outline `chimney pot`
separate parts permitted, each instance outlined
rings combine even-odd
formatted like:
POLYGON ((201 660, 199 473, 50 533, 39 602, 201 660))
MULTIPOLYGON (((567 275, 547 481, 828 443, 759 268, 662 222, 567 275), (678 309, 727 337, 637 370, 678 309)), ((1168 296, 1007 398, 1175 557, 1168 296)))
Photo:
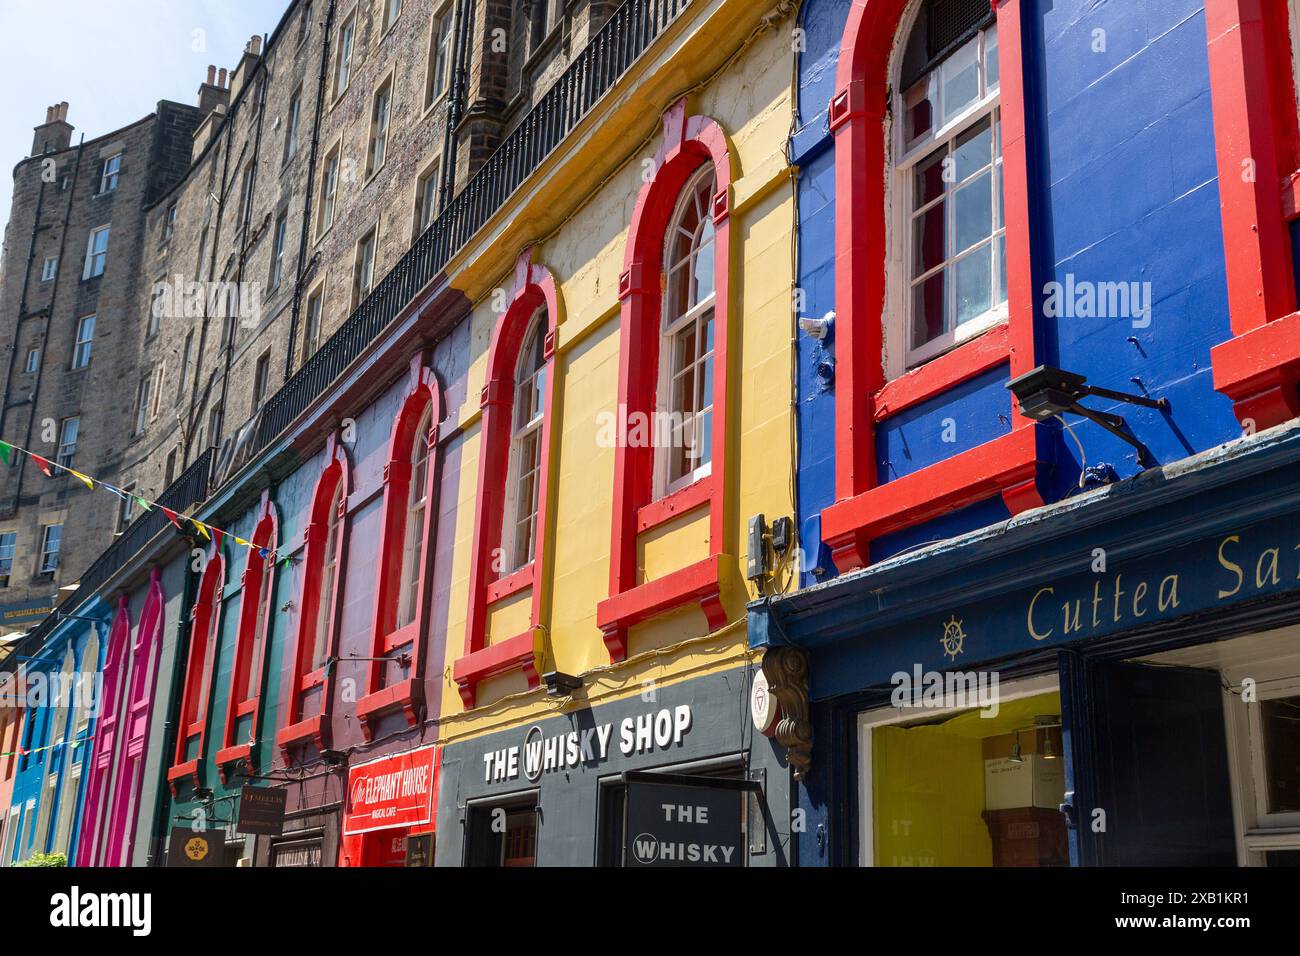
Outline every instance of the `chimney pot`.
POLYGON ((226 68, 221 68, 218 73, 218 86, 223 89, 225 89, 227 85, 227 72, 226 68))
POLYGON ((208 85, 213 85, 216 77, 216 66, 209 64, 207 70, 207 79, 206 81, 208 85))

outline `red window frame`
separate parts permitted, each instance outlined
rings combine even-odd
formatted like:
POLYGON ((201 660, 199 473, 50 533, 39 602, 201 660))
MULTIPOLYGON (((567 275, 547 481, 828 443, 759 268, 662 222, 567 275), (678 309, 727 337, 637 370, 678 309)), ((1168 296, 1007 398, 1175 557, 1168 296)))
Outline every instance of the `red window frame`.
POLYGON ((871 540, 1000 494, 1013 515, 1043 503, 1036 482, 1039 462, 1038 431, 1010 398, 1011 431, 1002 436, 882 485, 875 471, 875 433, 877 424, 1000 365, 1009 364, 1012 378, 1035 367, 1034 300, 1031 269, 1021 13, 1021 0, 992 0, 999 36, 1000 86, 1006 226, 1008 321, 889 382, 882 367, 887 258, 886 143, 892 56, 910 0, 858 0, 850 10, 842 42, 835 94, 828 115, 836 152, 836 501, 822 512, 822 536, 841 572, 869 565, 871 540))
POLYGON ((108 783, 117 748, 121 681, 126 648, 131 632, 130 612, 126 596, 122 594, 110 633, 101 682, 102 686, 100 710, 97 720, 82 812, 82 818, 76 863, 82 866, 97 865, 105 830, 102 811, 108 806, 105 802, 109 789, 108 783))
POLYGON ((1300 215, 1300 144, 1287 3, 1255 0, 1205 0, 1207 47, 1225 256, 1231 338, 1211 351, 1215 388, 1232 399, 1238 420, 1258 430, 1300 416, 1300 327, 1290 226, 1300 215))
POLYGON ((329 550, 330 512, 336 490, 342 485, 342 495, 334 529, 337 566, 330 594, 326 641, 326 659, 336 655, 348 533, 348 502, 353 489, 350 461, 337 431, 328 437, 325 453, 326 465, 316 482, 304 540, 303 580, 295 642, 290 659, 293 663, 284 725, 277 734, 277 743, 288 762, 291 748, 311 742, 319 749, 329 748, 331 707, 336 669, 328 664, 312 669, 316 623, 319 617, 324 567, 329 550), (321 709, 315 716, 304 717, 302 711, 303 695, 316 688, 321 688, 321 709))
POLYGON ((664 497, 654 499, 655 448, 618 445, 615 456, 609 596, 597 606, 597 621, 612 662, 626 658, 629 627, 689 604, 699 604, 711 630, 725 626, 728 617, 722 602, 724 579, 735 563, 725 556, 729 454, 727 439, 731 236, 729 230, 735 169, 728 139, 720 124, 706 116, 687 116, 685 99, 681 99, 663 115, 663 143, 653 160, 654 176, 641 188, 633 214, 619 287, 621 305, 620 360, 618 407, 620 415, 655 414, 663 299, 661 283, 666 232, 683 189, 704 164, 712 164, 716 180, 711 212, 715 228, 714 382, 712 400, 712 460, 710 474, 664 497), (638 582, 637 536, 705 506, 709 509, 708 557, 648 582, 638 582))
POLYGON ((210 548, 200 582, 196 603, 192 611, 189 644, 179 723, 172 766, 168 772, 169 785, 175 795, 183 781, 188 780, 196 787, 202 783, 204 757, 212 684, 215 680, 216 657, 206 686, 202 680, 209 656, 217 654, 219 639, 212 640, 213 630, 220 627, 224 591, 226 558, 215 545, 210 548), (198 744, 195 758, 186 759, 190 743, 197 739, 198 744))
POLYGON ((423 352, 411 357, 406 380, 406 395, 395 418, 383 480, 383 513, 379 544, 374 625, 372 629, 371 658, 410 659, 403 678, 390 682, 388 675, 392 664, 379 659, 368 662, 365 695, 355 705, 368 741, 380 716, 400 709, 411 727, 422 721, 424 706, 423 673, 424 645, 429 626, 431 579, 439 477, 438 438, 443 411, 440 385, 423 352), (402 628, 396 626, 401 587, 412 452, 417 430, 426 408, 431 408, 429 431, 426 438, 429 448, 423 535, 415 621, 402 628))
POLYGON ((493 333, 481 400, 479 491, 476 505, 464 656, 454 662, 453 675, 466 709, 475 707, 477 685, 489 677, 520 669, 532 689, 538 686, 545 650, 541 618, 549 578, 548 533, 550 463, 552 456, 552 410, 556 378, 555 355, 557 328, 563 318, 559 295, 553 276, 544 266, 533 264, 533 249, 528 248, 518 258, 507 310, 493 333), (534 317, 541 306, 545 308, 544 356, 546 377, 541 428, 537 511, 533 561, 506 575, 499 574, 495 558, 501 547, 513 422, 516 371, 520 352, 534 317), (490 606, 532 588, 529 628, 522 633, 490 644, 487 623, 490 606))
POLYGON ((260 736, 261 704, 265 681, 265 671, 275 614, 275 599, 268 601, 262 619, 258 620, 263 575, 270 561, 270 582, 273 595, 276 579, 274 563, 279 533, 277 514, 268 489, 263 491, 259 505, 256 522, 242 578, 239 617, 221 746, 215 758, 224 783, 231 765, 243 759, 249 770, 255 769, 254 747, 260 736), (250 717, 251 739, 236 742, 235 735, 239 719, 250 717), (249 683, 251 668, 255 668, 254 693, 243 698, 242 689, 249 683), (257 660, 253 660, 253 648, 258 644, 257 660), (263 640, 256 642, 255 637, 260 629, 263 640))

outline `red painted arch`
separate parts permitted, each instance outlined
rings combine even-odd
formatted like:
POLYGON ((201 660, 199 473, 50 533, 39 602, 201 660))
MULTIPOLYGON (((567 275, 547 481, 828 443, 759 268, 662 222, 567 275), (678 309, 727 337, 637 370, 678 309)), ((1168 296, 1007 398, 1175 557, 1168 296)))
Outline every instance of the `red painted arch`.
POLYGON ((104 835, 104 813, 112 784, 112 767, 117 752, 124 660, 131 627, 129 606, 126 597, 122 594, 110 632, 101 683, 100 713, 97 721, 89 767, 90 771, 84 799, 76 866, 98 866, 104 835))
POLYGON ((322 600, 329 600, 332 613, 327 621, 326 658, 336 656, 339 636, 339 623, 348 537, 348 499, 353 490, 351 465, 339 434, 335 432, 329 436, 324 456, 326 464, 315 484, 305 535, 302 591, 298 606, 298 624, 290 657, 291 664, 290 683, 283 727, 277 732, 277 743, 285 753, 287 762, 290 748, 311 742, 321 749, 329 748, 330 718, 336 668, 329 665, 313 669, 314 632, 322 600), (343 489, 335 528, 337 568, 330 595, 322 594, 322 577, 329 547, 330 509, 340 482, 343 489), (304 713, 304 695, 320 687, 320 706, 314 714, 304 713))
POLYGON ((545 649, 540 633, 547 598, 551 460, 553 456, 552 401, 556 384, 555 351, 557 329, 563 318, 559 293, 550 271, 534 263, 531 247, 519 256, 505 314, 494 329, 481 398, 479 475, 470 576, 468 616, 464 655, 453 664, 453 675, 466 708, 475 706, 477 685, 488 677, 516 670, 524 672, 530 688, 538 685, 545 649), (505 577, 494 568, 501 544, 518 358, 535 313, 545 307, 545 387, 540 443, 538 502, 533 561, 505 577), (491 644, 487 624, 490 604, 531 588, 529 629, 491 644))
POLYGON ((894 481, 879 483, 875 465, 875 425, 906 408, 939 396, 961 382, 1005 363, 1014 377, 1033 368, 1035 354, 1021 18, 1021 0, 993 0, 999 35, 1009 319, 1005 328, 997 328, 892 381, 886 381, 882 361, 888 251, 887 200, 887 121, 895 45, 912 0, 853 0, 842 40, 835 95, 828 116, 835 143, 836 195, 836 502, 822 512, 822 533, 841 572, 870 564, 870 540, 1001 493, 1012 514, 1043 503, 1036 484, 1038 453, 1035 423, 1019 415, 1010 399, 1011 432, 894 481))
POLYGON ((686 116, 686 100, 679 100, 663 116, 663 143, 652 161, 653 174, 639 192, 632 218, 619 289, 621 304, 618 415, 624 423, 637 414, 653 415, 656 408, 662 304, 661 280, 666 230, 683 188, 703 165, 712 165, 716 189, 712 204, 715 261, 714 360, 711 474, 673 494, 654 500, 654 447, 632 447, 620 439, 616 448, 608 598, 598 604, 597 620, 612 661, 626 657, 629 627, 685 605, 699 604, 711 629, 723 626, 728 618, 722 603, 722 579, 729 562, 724 560, 729 516, 727 494, 731 449, 728 437, 729 360, 731 297, 731 210, 737 162, 723 127, 707 116, 686 116), (637 535, 695 509, 709 508, 708 557, 653 581, 638 581, 637 535))
POLYGON ((204 670, 208 659, 217 653, 224 592, 226 559, 214 541, 210 548, 200 580, 197 598, 192 613, 181 709, 172 764, 168 772, 169 784, 175 794, 184 780, 196 785, 202 784, 209 709, 215 672, 215 657, 209 680, 204 682, 204 670))
POLYGON ((357 712, 368 740, 376 722, 383 714, 401 710, 412 727, 424 718, 424 654, 430 614, 434 535, 436 530, 437 490, 439 478, 438 435, 443 412, 441 390, 433 370, 426 365, 426 356, 421 352, 410 359, 406 381, 406 391, 394 423, 384 475, 383 512, 380 536, 371 658, 386 658, 369 662, 366 683, 367 694, 357 702, 357 712), (423 535, 415 622, 400 629, 396 625, 401 585, 402 559, 411 471, 411 456, 416 440, 428 441, 429 450, 423 535), (429 432, 422 437, 416 434, 425 409, 431 408, 429 432), (397 662, 405 655, 406 666, 397 662))

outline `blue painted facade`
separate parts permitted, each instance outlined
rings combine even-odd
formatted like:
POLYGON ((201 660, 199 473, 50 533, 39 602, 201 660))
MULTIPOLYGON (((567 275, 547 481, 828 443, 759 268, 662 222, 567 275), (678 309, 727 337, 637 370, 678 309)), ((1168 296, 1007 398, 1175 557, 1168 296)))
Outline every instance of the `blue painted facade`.
MULTIPOLYGON (((859 862, 861 848, 859 714, 888 705, 893 673, 979 667, 1015 675, 1056 675, 1060 681, 1070 792, 1099 806, 1111 783, 1098 757, 1109 744, 1097 706, 1103 662, 1213 640, 1300 620, 1291 608, 1297 592, 1300 486, 1291 464, 1300 446, 1295 422, 1244 440, 1230 400, 1214 389, 1210 349, 1231 338, 1203 0, 1102 4, 1080 0, 1021 0, 1036 361, 1086 375, 1089 384, 1170 401, 1165 412, 1095 398, 1087 406, 1121 415, 1157 461, 1151 470, 1139 466, 1134 448, 1084 419, 1069 417, 1073 438, 1054 421, 1040 426, 1038 488, 1046 507, 1013 518, 999 495, 873 540, 870 566, 841 576, 820 536, 821 512, 836 501, 835 335, 823 342, 802 334, 798 340, 798 520, 806 557, 798 593, 751 605, 750 638, 754 647, 795 646, 808 653, 814 768, 798 789, 797 803, 808 821, 796 855, 803 866, 859 862), (1150 285, 1149 313, 1103 318, 1057 308, 1057 293, 1114 281, 1150 285), (1081 488, 1082 471, 1109 465, 1109 486, 1081 488), (963 625, 964 641, 956 655, 940 639, 951 620, 963 625), (1094 567, 1097 548, 1109 559, 1103 574, 1094 567), (1283 557, 1275 573, 1270 548, 1283 557)), ((827 120, 851 0, 809 0, 800 8, 806 48, 799 59, 797 121, 790 148, 799 173, 799 283, 806 317, 836 311, 836 145, 827 120)), ((1008 432, 1008 367, 1004 363, 878 424, 875 449, 878 485, 935 465, 1008 432)), ((1189 862, 1170 858, 1074 827, 1070 830, 1072 863, 1189 862)))
POLYGON ((29 679, 38 674, 46 689, 53 687, 67 663, 77 680, 67 697, 59 697, 46 690, 39 706, 27 706, 20 737, 21 749, 10 807, 21 809, 9 860, 1 861, 5 866, 25 860, 35 853, 60 853, 74 859, 81 820, 80 808, 84 796, 99 701, 99 686, 111 618, 109 606, 97 597, 79 610, 77 617, 60 623, 34 659, 24 662, 29 679))

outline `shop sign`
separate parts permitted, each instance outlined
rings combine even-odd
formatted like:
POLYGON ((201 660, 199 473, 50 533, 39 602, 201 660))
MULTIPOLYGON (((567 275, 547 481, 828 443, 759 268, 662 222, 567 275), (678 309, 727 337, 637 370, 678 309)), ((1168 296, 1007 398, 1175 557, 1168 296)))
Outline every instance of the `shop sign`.
POLYGON ((629 866, 729 868, 743 866, 742 791, 702 786, 688 786, 628 782, 625 841, 625 864, 629 866))
POLYGON ((405 866, 410 867, 428 867, 433 865, 433 858, 435 843, 435 836, 431 833, 407 836, 405 847, 406 851, 405 866))
POLYGON ((752 722, 759 733, 769 737, 774 736, 780 715, 780 707, 776 697, 771 692, 769 682, 765 674, 761 669, 756 669, 751 686, 750 705, 752 722))
POLYGON ((257 787, 245 785, 241 791, 236 829, 236 833, 256 835, 278 836, 283 833, 284 820, 287 798, 287 789, 257 787))
POLYGON ((348 804, 344 817, 344 835, 354 835, 383 829, 428 824, 432 821, 433 793, 436 776, 435 755, 436 747, 431 747, 395 754, 350 767, 348 782, 348 804))
POLYGON ((673 708, 664 708, 625 718, 616 724, 611 722, 549 735, 536 725, 526 730, 522 744, 487 752, 483 756, 485 783, 497 783, 516 780, 522 774, 529 782, 536 782, 546 773, 568 770, 584 765, 596 765, 605 761, 614 747, 624 757, 667 750, 680 746, 692 727, 692 709, 684 704, 673 708))
POLYGON ((222 831, 197 831, 181 827, 174 827, 171 831, 168 850, 168 867, 220 867, 225 864, 222 831))

